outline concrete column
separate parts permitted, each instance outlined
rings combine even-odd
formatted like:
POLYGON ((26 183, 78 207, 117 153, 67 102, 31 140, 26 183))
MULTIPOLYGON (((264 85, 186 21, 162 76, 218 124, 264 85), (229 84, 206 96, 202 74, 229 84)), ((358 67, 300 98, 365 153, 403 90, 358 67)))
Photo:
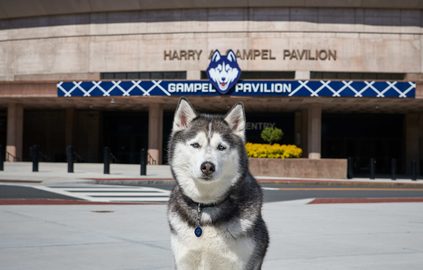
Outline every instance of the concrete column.
POLYGON ((7 135, 6 158, 7 161, 21 161, 22 159, 23 132, 23 109, 22 105, 18 104, 9 104, 8 108, 7 117, 7 135))
POLYGON ((310 71, 296 71, 295 74, 295 79, 298 80, 309 80, 310 78, 310 71))
POLYGON ((65 114, 65 138, 65 142, 66 146, 75 144, 74 143, 74 132, 75 114, 75 110, 72 108, 67 108, 65 114))
POLYGON ((149 120, 148 127, 149 125, 148 134, 148 152, 149 156, 148 160, 152 163, 161 164, 162 162, 162 149, 163 127, 163 110, 161 104, 152 103, 154 104, 150 104, 149 111, 149 120))
POLYGON ((307 112, 308 116, 308 126, 307 124, 308 140, 307 146, 308 152, 308 159, 321 159, 321 125, 322 111, 320 105, 311 105, 307 112))
POLYGON ((201 71, 195 70, 188 70, 187 73, 187 80, 200 80, 201 78, 201 71))
POLYGON ((411 164, 412 160, 416 160, 418 165, 419 165, 420 156, 419 151, 419 137, 420 129, 419 127, 420 123, 419 114, 414 113, 410 113, 406 115, 405 122, 405 130, 406 164, 406 174, 411 173, 411 164))

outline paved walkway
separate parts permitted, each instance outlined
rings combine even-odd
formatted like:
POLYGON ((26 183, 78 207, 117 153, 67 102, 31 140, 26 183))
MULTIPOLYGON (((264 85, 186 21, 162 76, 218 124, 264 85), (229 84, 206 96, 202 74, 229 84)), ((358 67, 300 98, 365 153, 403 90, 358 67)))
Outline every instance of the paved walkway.
MULTIPOLYGON (((135 206, 99 205, 68 206, 0 206, 0 269, 15 270, 21 269, 42 270, 78 270, 173 269, 166 215, 166 205, 139 205, 135 206)), ((268 270, 274 269, 307 270, 313 269, 342 270, 358 269, 363 270, 394 270, 398 269, 419 270, 423 268, 423 205, 414 203, 390 204, 367 204, 309 205, 304 201, 264 204, 264 217, 270 230, 271 242, 263 269, 268 270)))
POLYGON ((152 165, 147 167, 147 176, 140 176, 140 166, 131 164, 111 164, 110 173, 109 175, 103 174, 103 164, 95 163, 85 163, 75 164, 74 169, 74 173, 67 173, 67 163, 39 163, 39 172, 32 172, 32 163, 28 162, 6 162, 5 165, 4 171, 0 172, 0 180, 18 180, 41 181, 45 183, 51 183, 71 181, 86 181, 87 179, 100 178, 104 178, 108 179, 115 178, 151 178, 168 179, 172 178, 169 166, 163 165, 152 165))
MULTIPOLYGON (((156 269, 172 269, 173 265, 170 247, 165 205, 2 205, 0 209, 0 269, 13 270, 17 269, 50 270, 85 269, 89 270, 156 269)), ((264 217, 271 233, 271 243, 263 269, 279 269, 302 270, 317 269, 340 270, 358 269, 385 270, 402 268, 408 270, 423 269, 423 203, 333 204, 309 204, 309 200, 285 202, 269 203, 264 204, 264 217)), ((102 174, 102 164, 75 164, 75 173, 71 174, 66 173, 66 163, 40 163, 40 172, 31 173, 31 163, 5 163, 5 171, 0 172, 0 181, 40 181, 39 187, 72 184, 92 185, 94 178, 111 179, 171 179, 169 166, 148 166, 148 176, 139 177, 139 166, 112 164, 110 176, 102 174)), ((385 179, 370 180, 366 179, 354 179, 354 182, 367 183, 393 183, 385 179)), ((304 181, 304 179, 258 178, 262 179, 284 181, 304 181)), ((394 183, 413 183, 422 184, 423 181, 398 180, 394 183)), ((306 181, 342 181, 334 179, 309 179, 306 181)), ((351 180, 341 180, 351 184, 351 180)), ((146 192, 140 190, 130 192, 146 192)))

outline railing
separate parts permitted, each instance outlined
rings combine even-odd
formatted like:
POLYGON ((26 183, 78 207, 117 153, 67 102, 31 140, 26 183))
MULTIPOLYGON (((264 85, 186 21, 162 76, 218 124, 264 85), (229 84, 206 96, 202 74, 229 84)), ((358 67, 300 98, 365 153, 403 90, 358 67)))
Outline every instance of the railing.
POLYGON ((416 181, 419 177, 423 176, 423 160, 412 160, 404 164, 403 173, 401 174, 398 173, 399 169, 398 168, 399 160, 392 158, 388 160, 372 158, 367 159, 361 159, 349 157, 348 159, 347 178, 351 179, 356 176, 354 170, 359 166, 359 173, 360 177, 367 177, 370 179, 375 179, 378 174, 382 178, 389 178, 393 180, 397 180, 398 176, 416 181), (382 168, 383 172, 377 173, 379 168, 379 163, 382 168), (365 167, 359 165, 366 165, 365 167))

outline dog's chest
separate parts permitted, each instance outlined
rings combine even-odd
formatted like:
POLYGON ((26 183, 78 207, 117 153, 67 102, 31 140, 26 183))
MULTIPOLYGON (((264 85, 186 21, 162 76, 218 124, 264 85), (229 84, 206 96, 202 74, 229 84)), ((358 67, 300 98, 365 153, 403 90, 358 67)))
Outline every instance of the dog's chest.
POLYGON ((223 226, 216 227, 212 226, 202 226, 203 234, 199 237, 195 236, 194 229, 178 218, 174 218, 171 222, 177 234, 172 234, 172 248, 174 252, 176 262, 178 269, 244 269, 248 262, 254 250, 254 243, 252 239, 247 237, 234 238, 228 230, 223 226))

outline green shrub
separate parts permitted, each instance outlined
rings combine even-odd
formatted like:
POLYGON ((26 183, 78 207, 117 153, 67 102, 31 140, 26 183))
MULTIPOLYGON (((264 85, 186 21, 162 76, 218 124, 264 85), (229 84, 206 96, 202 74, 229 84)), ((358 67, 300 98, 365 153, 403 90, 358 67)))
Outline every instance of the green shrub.
POLYGON ((263 129, 261 133, 261 138, 266 142, 270 144, 272 144, 281 140, 283 135, 284 135, 283 131, 281 129, 274 127, 267 127, 263 129))

